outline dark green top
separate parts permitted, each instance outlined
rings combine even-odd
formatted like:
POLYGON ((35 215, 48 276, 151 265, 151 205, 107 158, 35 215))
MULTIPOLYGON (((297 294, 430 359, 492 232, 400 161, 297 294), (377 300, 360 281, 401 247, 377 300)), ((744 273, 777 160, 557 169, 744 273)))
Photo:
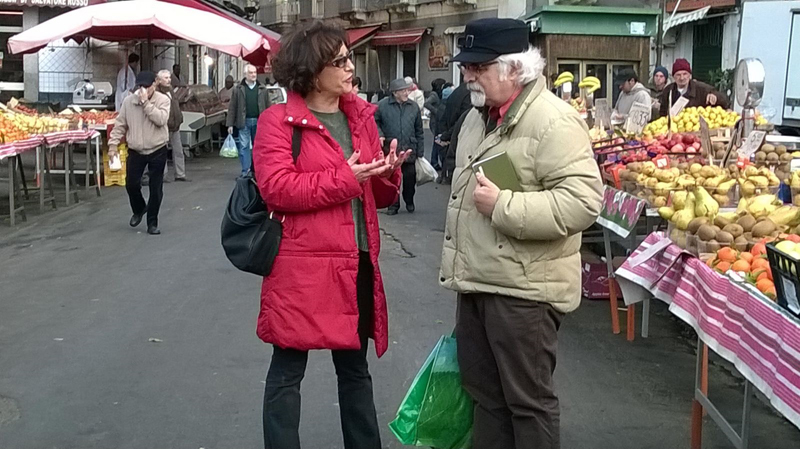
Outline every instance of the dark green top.
POLYGON ((258 118, 259 116, 258 96, 259 92, 258 85, 256 83, 252 89, 245 81, 244 89, 245 93, 246 107, 246 118, 258 118))
MULTIPOLYGON (((341 111, 333 113, 323 113, 311 111, 315 116, 326 128, 336 142, 340 145, 345 159, 349 159, 354 152, 349 124, 346 115, 341 111)), ((355 227, 355 236, 357 245, 360 251, 369 252, 366 225, 364 218, 363 205, 360 198, 356 198, 352 200, 351 206, 355 227)))

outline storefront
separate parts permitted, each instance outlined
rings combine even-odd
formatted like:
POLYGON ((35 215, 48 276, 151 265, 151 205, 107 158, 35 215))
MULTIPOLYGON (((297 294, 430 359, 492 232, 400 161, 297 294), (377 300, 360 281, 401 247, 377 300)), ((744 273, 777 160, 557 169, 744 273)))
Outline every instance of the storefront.
POLYGON ((587 6, 545 6, 535 11, 527 18, 532 30, 531 43, 540 49, 547 62, 545 74, 551 82, 563 71, 573 72, 577 84, 583 77, 592 76, 599 78, 603 87, 595 93, 595 99, 608 98, 614 103, 619 94, 619 86, 614 80, 616 75, 625 68, 633 68, 645 82, 649 78, 651 37, 656 36, 659 11, 640 8, 618 8, 587 6))

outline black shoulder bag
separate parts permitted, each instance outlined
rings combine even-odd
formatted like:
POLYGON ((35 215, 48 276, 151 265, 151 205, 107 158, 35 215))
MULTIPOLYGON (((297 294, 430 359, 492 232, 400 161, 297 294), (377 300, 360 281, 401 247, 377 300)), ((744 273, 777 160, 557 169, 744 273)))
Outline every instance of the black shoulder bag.
MULTIPOLYGON (((269 210, 258 189, 253 166, 251 161, 251 169, 244 175, 237 178, 235 186, 228 202, 221 226, 221 242, 226 255, 233 265, 243 271, 266 277, 270 272, 280 246, 283 218, 279 222, 269 210)), ((301 149, 301 128, 294 126, 292 138, 292 159, 296 163, 301 149)))

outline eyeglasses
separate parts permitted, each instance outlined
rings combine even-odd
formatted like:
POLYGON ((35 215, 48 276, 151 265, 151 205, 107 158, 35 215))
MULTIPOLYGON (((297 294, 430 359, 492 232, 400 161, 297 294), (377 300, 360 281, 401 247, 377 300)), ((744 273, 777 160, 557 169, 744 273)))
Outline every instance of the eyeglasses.
POLYGON ((331 61, 328 65, 338 68, 343 69, 347 67, 348 63, 352 58, 352 51, 346 55, 339 56, 331 61))
POLYGON ((459 64, 459 67, 462 74, 468 72, 473 73, 477 75, 481 75, 487 71, 489 67, 493 65, 498 63, 498 61, 490 61, 490 62, 479 64, 473 64, 469 63, 463 64, 459 64))

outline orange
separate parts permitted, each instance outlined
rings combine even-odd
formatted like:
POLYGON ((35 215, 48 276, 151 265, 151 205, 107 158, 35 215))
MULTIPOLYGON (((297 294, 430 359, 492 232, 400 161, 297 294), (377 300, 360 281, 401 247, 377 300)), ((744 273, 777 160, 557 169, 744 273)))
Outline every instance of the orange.
POLYGON ((731 264, 729 262, 725 261, 720 261, 715 267, 715 269, 722 273, 726 272, 731 268, 731 264))
POLYGON ((746 260, 740 259, 735 262, 731 265, 732 270, 739 272, 743 272, 748 273, 750 272, 750 265, 746 260))
POLYGON ((758 269, 768 269, 769 267, 769 263, 767 259, 760 257, 756 257, 758 258, 754 258, 754 259, 750 265, 752 270, 754 271, 758 269))
POLYGON ((736 261, 738 257, 737 252, 734 248, 726 247, 718 250, 717 256, 720 261, 728 262, 732 263, 736 261))
POLYGON ((758 256, 766 254, 766 247, 765 243, 761 242, 755 244, 751 250, 751 254, 754 256, 758 256))
POLYGON ((754 259, 754 256, 750 253, 748 252, 744 252, 740 254, 740 258, 743 260, 747 261, 749 265, 754 259))
POLYGON ((773 289, 774 291, 774 284, 771 280, 767 279, 762 279, 758 281, 757 280, 756 286, 761 293, 766 293, 768 289, 773 289))

